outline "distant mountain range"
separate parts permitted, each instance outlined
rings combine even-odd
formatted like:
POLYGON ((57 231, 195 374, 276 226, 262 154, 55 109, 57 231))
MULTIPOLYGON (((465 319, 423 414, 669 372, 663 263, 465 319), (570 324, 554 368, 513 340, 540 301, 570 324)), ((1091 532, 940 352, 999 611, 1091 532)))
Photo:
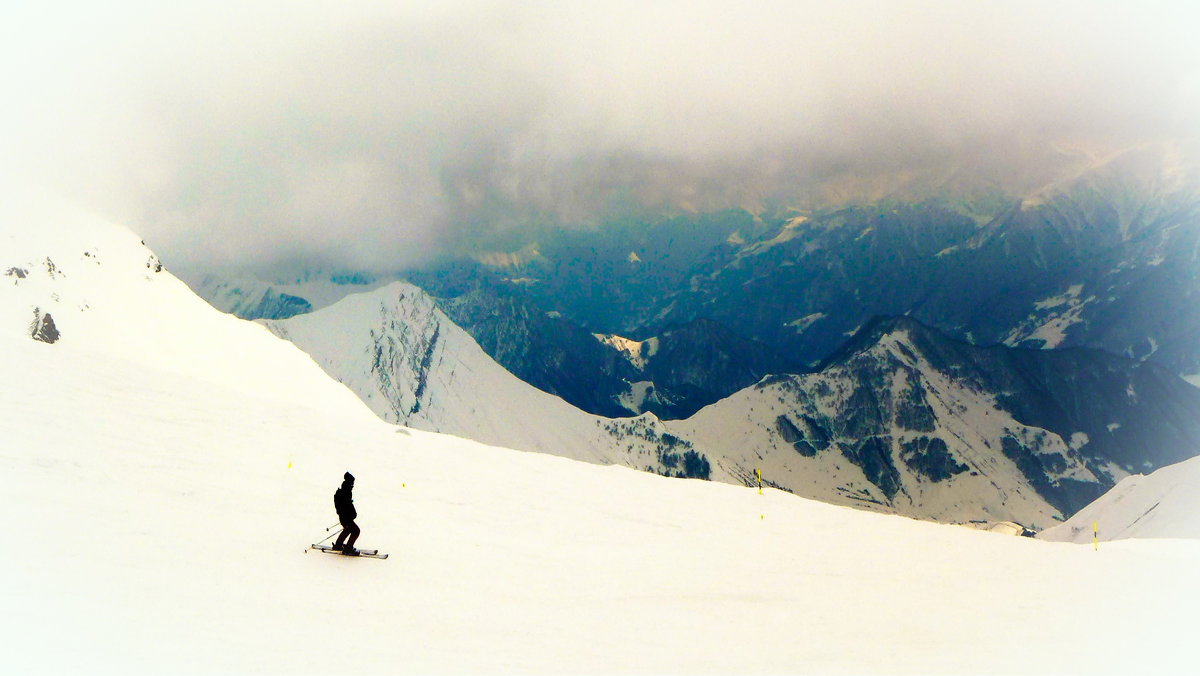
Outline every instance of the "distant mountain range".
MULTIPOLYGON (((665 417, 682 417, 744 386, 746 374, 801 371, 814 367, 874 315, 908 315, 972 343, 1054 347, 1086 346, 1153 361, 1200 382, 1200 303, 1195 302, 1200 276, 1200 180, 1190 145, 1166 144, 1132 149, 1022 196, 974 192, 968 202, 941 194, 918 202, 879 201, 822 210, 753 215, 742 211, 676 217, 650 223, 620 222, 592 231, 539 231, 540 240, 510 254, 488 254, 402 274, 438 298, 441 307, 503 365, 523 379, 590 412, 613 416, 650 410, 665 417), (585 335, 620 336, 639 344, 672 330, 678 342, 688 339, 678 329, 704 320, 709 362, 699 363, 700 344, 691 345, 687 380, 654 378, 662 369, 679 375, 680 366, 629 370, 612 351, 590 344, 585 335), (725 349, 712 349, 712 335, 721 332, 725 349)), ((303 306, 289 295, 334 297, 366 287, 331 284, 304 287, 280 286, 275 294, 212 281, 192 286, 217 306, 245 317, 285 317, 303 306)))

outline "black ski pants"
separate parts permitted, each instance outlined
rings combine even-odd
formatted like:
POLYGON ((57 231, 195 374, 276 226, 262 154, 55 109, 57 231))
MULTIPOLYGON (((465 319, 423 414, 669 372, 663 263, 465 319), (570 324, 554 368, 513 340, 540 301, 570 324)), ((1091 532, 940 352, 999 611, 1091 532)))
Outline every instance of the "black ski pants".
POLYGON ((360 529, 351 518, 340 523, 344 527, 334 543, 341 546, 344 543, 352 548, 360 533, 360 529))

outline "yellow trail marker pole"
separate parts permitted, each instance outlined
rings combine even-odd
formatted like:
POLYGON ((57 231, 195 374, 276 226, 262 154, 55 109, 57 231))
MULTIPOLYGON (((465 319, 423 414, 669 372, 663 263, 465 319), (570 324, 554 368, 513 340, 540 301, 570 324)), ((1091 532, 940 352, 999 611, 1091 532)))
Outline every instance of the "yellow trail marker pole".
POLYGON ((1098 552, 1098 521, 1094 521, 1093 525, 1094 535, 1094 550, 1098 552))
MULTIPOLYGON (((762 477, 760 468, 756 468, 756 474, 758 482, 758 491, 759 495, 763 495, 762 486, 762 477)), ((760 520, 763 520, 765 518, 765 514, 760 514, 760 520)))

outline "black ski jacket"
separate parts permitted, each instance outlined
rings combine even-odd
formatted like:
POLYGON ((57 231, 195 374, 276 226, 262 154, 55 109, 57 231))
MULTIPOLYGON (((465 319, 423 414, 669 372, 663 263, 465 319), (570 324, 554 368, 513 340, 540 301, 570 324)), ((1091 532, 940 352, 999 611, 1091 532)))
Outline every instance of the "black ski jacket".
POLYGON ((334 504, 340 521, 344 523, 352 520, 357 517, 357 513, 353 505, 352 490, 352 485, 344 484, 334 493, 334 504))

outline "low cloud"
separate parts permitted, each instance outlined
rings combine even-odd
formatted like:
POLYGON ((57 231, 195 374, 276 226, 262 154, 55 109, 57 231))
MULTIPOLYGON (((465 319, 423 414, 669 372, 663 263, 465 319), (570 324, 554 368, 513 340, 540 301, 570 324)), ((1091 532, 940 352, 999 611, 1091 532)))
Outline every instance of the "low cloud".
POLYGON ((6 126, 19 132, 8 153, 12 169, 43 174, 140 231, 167 261, 190 267, 316 265, 385 271, 470 245, 482 235, 539 221, 583 226, 636 209, 703 209, 824 199, 930 170, 965 170, 1006 179, 1014 189, 1036 185, 1048 155, 1067 148, 1095 153, 1149 140, 1195 136, 1200 115, 1200 54, 1190 33, 1200 14, 1177 5, 1081 3, 850 2, 846 3, 448 3, 437 8, 339 2, 177 8, 137 5, 83 9, 68 20, 39 9, 9 17, 21 36, 4 47, 9 79, 22 85, 23 96, 4 114, 6 126))

